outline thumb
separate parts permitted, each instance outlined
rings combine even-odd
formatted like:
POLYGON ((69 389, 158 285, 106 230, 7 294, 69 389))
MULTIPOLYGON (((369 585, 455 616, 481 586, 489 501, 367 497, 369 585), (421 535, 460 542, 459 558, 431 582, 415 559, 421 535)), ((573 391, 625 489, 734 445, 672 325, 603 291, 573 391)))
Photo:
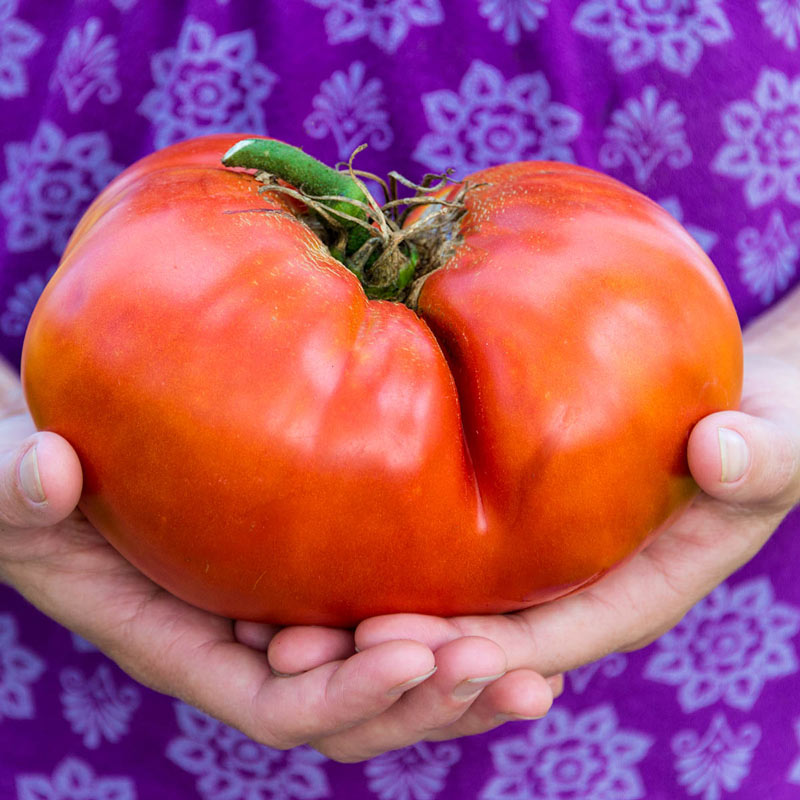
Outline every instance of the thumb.
POLYGON ((0 456, 0 530, 9 528, 24 529, 50 526, 67 517, 77 506, 82 486, 82 474, 78 457, 68 442, 56 434, 44 432, 32 435, 14 449, 0 456))
POLYGON ((733 411, 711 414, 699 422, 692 431, 688 444, 689 467, 695 480, 705 493, 724 502, 745 506, 767 507, 777 510, 788 510, 800 500, 800 432, 795 425, 733 411))

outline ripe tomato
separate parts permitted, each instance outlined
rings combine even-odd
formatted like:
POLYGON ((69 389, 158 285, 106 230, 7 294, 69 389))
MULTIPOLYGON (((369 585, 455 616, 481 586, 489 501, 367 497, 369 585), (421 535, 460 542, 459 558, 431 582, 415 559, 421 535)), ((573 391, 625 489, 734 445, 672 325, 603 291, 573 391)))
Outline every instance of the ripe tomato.
POLYGON ((516 610, 584 587, 644 546, 697 492, 686 467, 686 441, 693 424, 709 412, 737 406, 741 385, 741 335, 735 311, 716 269, 688 234, 659 206, 613 179, 573 165, 527 162, 491 168, 476 175, 446 263, 425 279, 414 311, 402 303, 368 299, 359 282, 298 216, 301 206, 281 193, 261 193, 253 175, 221 167, 220 157, 240 136, 212 136, 175 145, 133 164, 98 197, 76 230, 32 317, 23 354, 24 387, 36 424, 65 436, 77 450, 86 474, 81 509, 118 551, 159 584, 193 604, 230 617, 274 622, 349 625, 374 614, 405 610, 446 615, 516 610))

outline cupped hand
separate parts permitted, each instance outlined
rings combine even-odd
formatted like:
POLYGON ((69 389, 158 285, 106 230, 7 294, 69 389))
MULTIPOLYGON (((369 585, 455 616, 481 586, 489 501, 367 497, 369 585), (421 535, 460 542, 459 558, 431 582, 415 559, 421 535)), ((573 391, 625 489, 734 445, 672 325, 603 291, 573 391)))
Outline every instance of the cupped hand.
POLYGON ((352 632, 329 630, 310 642, 300 675, 279 676, 269 665, 265 649, 282 650, 277 628, 233 622, 190 606, 158 587, 124 560, 76 509, 82 482, 79 460, 67 441, 51 433, 36 433, 15 374, 0 361, 0 576, 49 616, 94 643, 130 675, 147 686, 186 701, 262 743, 281 749, 309 742, 326 755, 344 761, 358 760, 457 728, 460 718, 470 708, 469 725, 490 727, 512 694, 528 716, 542 716, 552 703, 552 690, 541 676, 524 669, 504 681, 494 678, 507 672, 506 656, 497 644, 483 637, 461 637, 433 651, 423 643, 393 639, 357 653, 352 632))
MULTIPOLYGON (((611 653, 642 648, 678 623, 689 609, 759 551, 792 507, 800 501, 800 322, 800 293, 764 317, 746 334, 745 382, 740 410, 714 414, 701 420, 692 431, 688 446, 689 468, 702 491, 690 508, 645 549, 583 592, 520 612, 497 616, 466 616, 447 619, 411 614, 388 615, 363 621, 355 632, 355 643, 364 650, 398 640, 415 640, 438 652, 465 637, 479 637, 497 643, 506 655, 509 675, 520 669, 554 677, 611 653)), ((282 650, 273 658, 287 671, 302 665, 298 645, 311 639, 310 630, 286 629, 281 635, 282 650)), ((523 698, 510 692, 503 700, 510 709, 523 698)))

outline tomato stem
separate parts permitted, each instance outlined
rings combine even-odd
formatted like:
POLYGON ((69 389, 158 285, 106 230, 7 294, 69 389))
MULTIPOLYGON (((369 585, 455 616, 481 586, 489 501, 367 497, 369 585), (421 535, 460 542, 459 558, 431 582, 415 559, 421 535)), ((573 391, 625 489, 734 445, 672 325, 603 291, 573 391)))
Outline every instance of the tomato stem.
POLYGON ((464 196, 473 186, 465 182, 443 197, 440 192, 451 182, 448 175, 428 177, 441 179, 436 186, 414 184, 395 173, 390 173, 394 190, 390 193, 387 184, 378 177, 353 169, 353 159, 366 145, 355 149, 345 170, 333 169, 298 148, 276 140, 249 138, 236 143, 221 159, 224 166, 256 170, 255 179, 264 184, 260 191, 281 193, 301 202, 322 224, 321 236, 332 255, 357 276, 368 297, 405 302, 413 308, 423 279, 441 265, 445 254, 457 239, 454 230, 465 210, 464 196), (361 178, 377 180, 387 192, 387 203, 381 207, 371 195, 361 178), (406 213, 397 218, 400 207, 413 208, 421 205, 430 207, 414 224, 405 224, 406 213), (401 199, 396 196, 397 181, 415 191, 415 196, 401 199))
POLYGON ((240 167, 265 172, 285 181, 304 193, 321 200, 326 207, 345 216, 339 217, 341 225, 347 233, 346 254, 353 254, 369 239, 369 234, 356 222, 348 220, 347 216, 366 221, 367 216, 362 208, 341 199, 327 199, 332 197, 353 199, 362 205, 367 205, 368 199, 358 182, 348 173, 333 169, 296 147, 277 140, 263 139, 245 139, 233 145, 223 157, 221 162, 228 167, 240 167))

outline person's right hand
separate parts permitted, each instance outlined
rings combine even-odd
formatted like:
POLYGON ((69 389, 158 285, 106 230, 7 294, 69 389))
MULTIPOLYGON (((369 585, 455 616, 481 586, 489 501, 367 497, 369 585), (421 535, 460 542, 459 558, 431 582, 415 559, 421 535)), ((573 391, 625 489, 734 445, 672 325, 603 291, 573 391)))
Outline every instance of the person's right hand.
POLYGON ((262 743, 281 749, 308 743, 338 761, 356 761, 426 739, 449 738, 494 727, 510 711, 532 718, 546 714, 554 696, 546 680, 529 669, 506 673, 506 656, 499 646, 482 637, 465 637, 435 650, 414 641, 390 641, 357 653, 351 631, 338 631, 324 637, 324 652, 312 649, 306 655, 307 668, 295 676, 277 676, 270 668, 266 652, 279 629, 233 621, 195 608, 162 590, 122 558, 76 509, 83 481, 78 457, 66 441, 53 433, 36 433, 15 374, 0 361, 0 578, 13 586, 44 613, 97 645, 126 672, 147 686, 186 701, 262 743))

